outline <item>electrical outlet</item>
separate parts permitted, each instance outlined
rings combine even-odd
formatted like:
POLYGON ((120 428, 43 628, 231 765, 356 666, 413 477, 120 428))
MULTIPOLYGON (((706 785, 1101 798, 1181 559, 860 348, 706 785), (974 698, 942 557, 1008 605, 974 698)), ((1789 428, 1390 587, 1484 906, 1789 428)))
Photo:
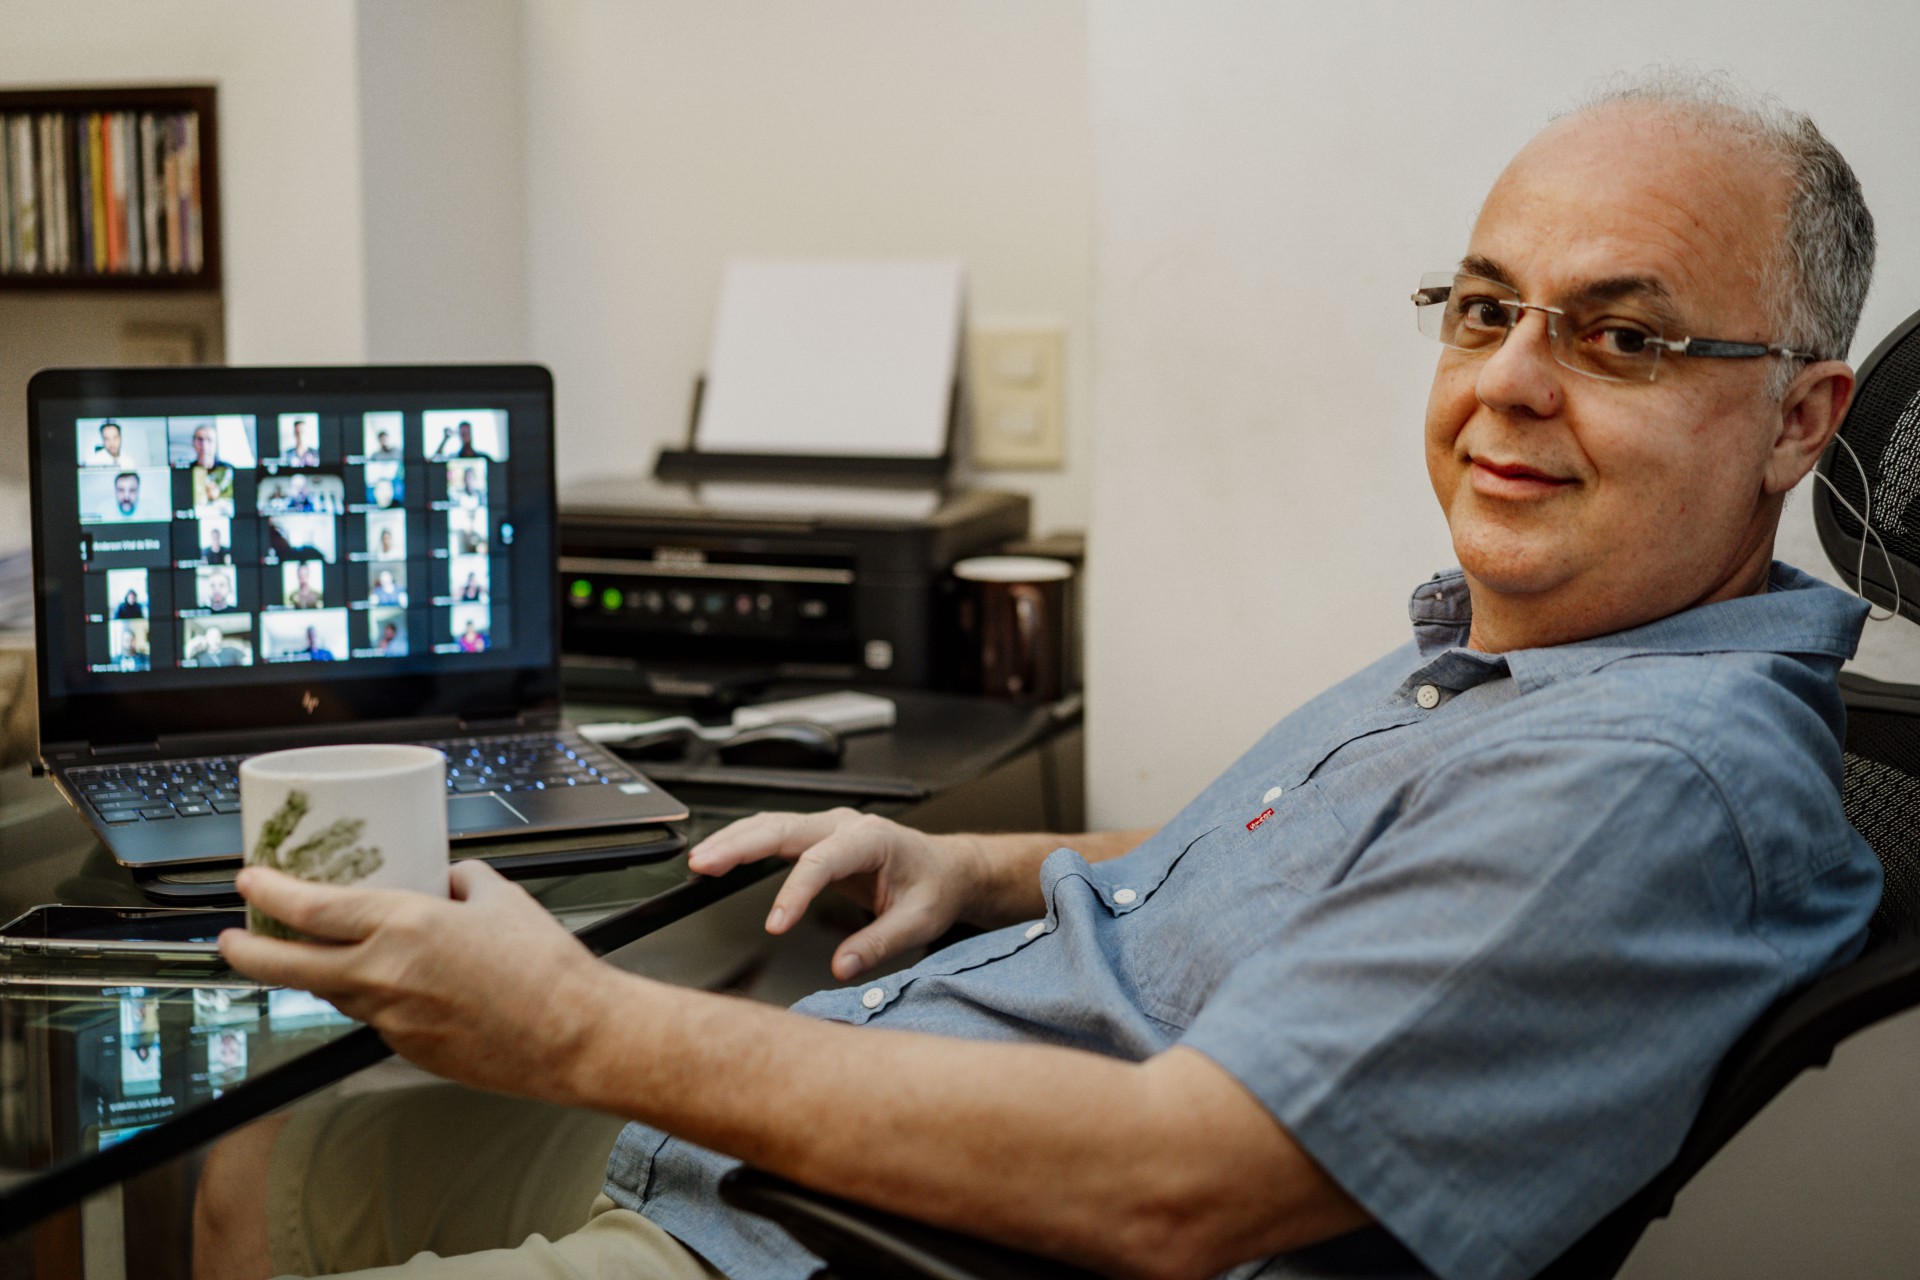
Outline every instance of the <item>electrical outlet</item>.
POLYGON ((1064 331, 1060 326, 1030 325, 1026 326, 977 326, 968 331, 968 390, 971 413, 971 459, 981 469, 1054 469, 1064 465, 1063 367, 1064 331))

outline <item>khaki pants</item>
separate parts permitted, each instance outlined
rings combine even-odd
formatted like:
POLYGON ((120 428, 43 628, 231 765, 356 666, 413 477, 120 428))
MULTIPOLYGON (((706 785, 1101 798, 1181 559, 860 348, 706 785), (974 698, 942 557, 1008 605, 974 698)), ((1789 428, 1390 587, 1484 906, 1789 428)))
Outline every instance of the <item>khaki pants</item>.
POLYGON ((713 1280, 721 1274, 657 1226, 600 1195, 606 1161, 623 1122, 608 1116, 437 1084, 368 1094, 296 1110, 275 1144, 267 1190, 272 1259, 275 1271, 302 1277, 364 1271, 394 1280, 623 1277, 627 1280, 713 1280))

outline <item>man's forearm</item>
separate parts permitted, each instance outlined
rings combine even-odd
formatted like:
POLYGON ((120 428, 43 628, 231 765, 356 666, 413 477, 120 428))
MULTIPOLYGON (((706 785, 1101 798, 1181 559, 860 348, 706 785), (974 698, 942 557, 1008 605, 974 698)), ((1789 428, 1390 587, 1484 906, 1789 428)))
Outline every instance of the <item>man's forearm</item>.
POLYGON ((1077 851, 1090 863, 1119 857, 1152 836, 1154 828, 1131 830, 1063 835, 1035 833, 952 836, 947 838, 970 843, 972 853, 979 861, 981 890, 974 906, 962 915, 966 922, 986 929, 1037 917, 1044 911, 1038 870, 1048 855, 1063 846, 1077 851))
POLYGON ((1055 1047, 987 1044, 822 1022, 729 998, 672 988, 607 969, 588 998, 593 1029, 568 1072, 568 1101, 630 1116, 823 1190, 932 1222, 1087 1263, 1112 1273, 1211 1274, 1235 1260, 1333 1234, 1365 1220, 1266 1114, 1213 1064, 1184 1050, 1140 1065, 1055 1047))

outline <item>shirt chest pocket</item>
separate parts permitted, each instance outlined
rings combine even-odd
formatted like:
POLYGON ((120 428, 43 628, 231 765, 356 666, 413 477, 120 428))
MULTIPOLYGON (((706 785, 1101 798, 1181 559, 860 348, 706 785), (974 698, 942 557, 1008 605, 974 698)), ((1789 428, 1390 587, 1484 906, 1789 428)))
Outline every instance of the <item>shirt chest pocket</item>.
POLYGON ((1336 880, 1350 860, 1352 836, 1316 783, 1309 782, 1242 815, 1232 814, 1188 848, 1166 878, 1122 925, 1127 968, 1148 1012, 1162 1021, 1184 1028, 1236 964, 1272 943, 1308 895, 1336 880))

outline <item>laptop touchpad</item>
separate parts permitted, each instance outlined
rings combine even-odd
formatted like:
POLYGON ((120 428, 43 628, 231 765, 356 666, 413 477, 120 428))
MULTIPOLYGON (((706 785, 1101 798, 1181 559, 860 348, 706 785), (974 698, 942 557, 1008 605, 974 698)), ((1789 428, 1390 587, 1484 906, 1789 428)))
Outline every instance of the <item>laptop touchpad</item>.
POLYGON ((500 828, 510 828, 525 824, 529 820, 493 793, 450 797, 448 801, 448 827, 451 835, 500 828))

